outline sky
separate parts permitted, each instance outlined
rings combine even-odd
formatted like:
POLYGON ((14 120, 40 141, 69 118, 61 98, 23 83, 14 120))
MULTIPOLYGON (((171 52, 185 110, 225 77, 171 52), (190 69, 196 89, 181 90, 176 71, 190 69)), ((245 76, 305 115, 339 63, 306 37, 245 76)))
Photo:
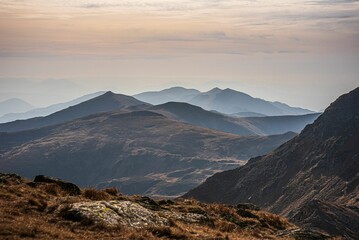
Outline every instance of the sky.
POLYGON ((174 86, 180 86, 207 91, 214 87, 231 88, 268 100, 281 102, 314 110, 322 110, 340 95, 359 86, 359 1, 349 0, 176 0, 102 0, 0 0, 0 101, 14 97, 19 97, 37 106, 41 106, 70 100, 90 92, 108 90, 129 95, 150 90, 157 90, 174 86))

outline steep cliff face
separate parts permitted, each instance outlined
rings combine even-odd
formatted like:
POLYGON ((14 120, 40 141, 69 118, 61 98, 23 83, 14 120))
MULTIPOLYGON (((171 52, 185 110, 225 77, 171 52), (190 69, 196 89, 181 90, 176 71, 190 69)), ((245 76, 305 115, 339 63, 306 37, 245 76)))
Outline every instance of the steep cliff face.
POLYGON ((211 177, 206 182, 185 195, 187 197, 191 197, 208 202, 223 202, 228 203, 251 202, 264 207, 268 210, 288 216, 293 216, 293 211, 297 210, 313 199, 319 200, 333 204, 351 206, 359 206, 359 87, 349 93, 342 96, 329 106, 326 110, 313 124, 309 125, 296 137, 269 154, 252 159, 244 166, 231 171, 222 172, 211 177))

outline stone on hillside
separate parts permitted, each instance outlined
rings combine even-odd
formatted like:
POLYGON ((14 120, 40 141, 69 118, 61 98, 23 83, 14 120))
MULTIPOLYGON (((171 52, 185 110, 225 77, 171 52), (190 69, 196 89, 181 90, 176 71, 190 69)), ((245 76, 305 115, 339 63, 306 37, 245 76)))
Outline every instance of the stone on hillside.
POLYGON ((144 207, 155 211, 157 210, 161 210, 161 207, 157 202, 150 198, 146 196, 141 197, 138 201, 137 199, 137 202, 144 207))
POLYGON ((259 207, 253 204, 249 203, 240 203, 236 205, 237 209, 244 210, 250 210, 259 211, 260 209, 259 207))
POLYGON ((22 181, 21 177, 15 174, 9 173, 0 173, 0 183, 5 184, 9 184, 7 183, 11 182, 15 183, 20 184, 22 181))
POLYGON ((50 177, 42 175, 39 175, 35 177, 34 181, 35 183, 39 182, 48 183, 53 183, 57 185, 64 191, 70 194, 71 195, 80 195, 81 193, 81 192, 80 188, 76 185, 72 183, 64 181, 60 179, 50 177))
POLYGON ((128 201, 94 201, 92 202, 84 202, 76 203, 72 204, 68 207, 63 206, 60 210, 61 214, 67 218, 71 218, 73 220, 88 222, 98 223, 103 224, 107 226, 114 226, 118 225, 131 227, 136 228, 141 228, 153 226, 165 226, 169 225, 169 221, 167 219, 160 216, 156 213, 149 210, 140 205, 140 204, 128 201))

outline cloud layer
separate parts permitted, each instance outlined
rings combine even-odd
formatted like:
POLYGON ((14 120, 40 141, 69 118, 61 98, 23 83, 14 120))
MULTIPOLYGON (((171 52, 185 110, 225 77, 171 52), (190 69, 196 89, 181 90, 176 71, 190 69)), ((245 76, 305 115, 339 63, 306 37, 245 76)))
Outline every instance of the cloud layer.
MULTIPOLYGON (((313 103, 309 97, 328 86, 326 98, 332 100, 338 84, 345 90, 357 85, 359 50, 359 1, 347 0, 200 0, 139 0, 135 1, 95 0, 1 0, 0 5, 0 77, 53 78, 78 78, 81 83, 93 82, 97 86, 118 88, 122 92, 131 92, 159 88, 175 83, 204 89, 208 82, 221 81, 235 87, 249 86, 248 90, 254 95, 308 107, 313 103), (315 86, 312 91, 306 92, 308 100, 304 99, 302 104, 299 93, 291 89, 306 89, 311 85, 315 86), (287 99, 278 99, 274 89, 289 91, 287 99), (259 90, 260 85, 273 91, 259 90), (104 78, 109 79, 104 86, 104 78), (137 79, 129 83, 128 79, 137 79), (259 94, 270 94, 265 96, 259 94)), ((314 107, 319 108, 325 103, 320 103, 314 107)))
POLYGON ((115 57, 140 57, 144 55, 179 55, 191 53, 251 54, 258 53, 316 52, 359 51, 359 1, 315 1, 281 0, 273 2, 268 0, 258 1, 211 0, 189 1, 168 0, 114 1, 77 0, 71 1, 56 0, 52 1, 37 0, 17 1, 9 0, 0 2, 1 16, 0 31, 2 35, 0 57, 18 56, 71 55, 89 55, 115 57), (337 47, 339 41, 341 46, 337 47))

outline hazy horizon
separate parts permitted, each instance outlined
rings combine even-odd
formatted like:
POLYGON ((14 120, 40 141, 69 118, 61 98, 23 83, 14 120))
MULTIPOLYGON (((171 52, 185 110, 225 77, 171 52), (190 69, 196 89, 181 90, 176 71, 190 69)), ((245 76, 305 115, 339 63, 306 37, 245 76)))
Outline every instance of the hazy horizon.
MULTIPOLYGON (((46 107, 53 104, 67 102, 83 96, 89 94, 102 91, 111 91, 115 93, 128 95, 132 96, 140 93, 152 91, 159 91, 170 88, 177 87, 181 87, 189 89, 196 89, 202 92, 206 92, 217 87, 221 89, 230 88, 237 91, 246 93, 256 98, 260 98, 265 100, 274 102, 277 101, 287 104, 293 107, 300 107, 315 111, 323 111, 331 103, 341 95, 352 90, 352 89, 345 90, 337 95, 333 94, 328 94, 328 99, 322 99, 324 103, 327 101, 327 105, 323 105, 323 107, 317 109, 310 106, 306 106, 289 102, 284 98, 279 95, 277 98, 268 98, 259 95, 255 95, 256 91, 251 91, 250 87, 246 86, 248 91, 242 90, 244 89, 232 88, 226 84, 219 81, 208 82, 206 87, 195 87, 180 85, 165 85, 163 88, 159 87, 149 88, 141 90, 127 92, 115 87, 103 88, 89 87, 85 87, 71 81, 67 80, 54 79, 39 81, 34 81, 23 79, 12 79, 6 82, 2 82, 0 78, 0 82, 3 88, 1 88, 0 102, 13 98, 18 98, 26 101, 36 107, 46 107)), ((277 94, 282 94, 277 90, 277 94)), ((318 100, 317 98, 313 100, 318 100)))
POLYGON ((14 97, 22 98, 37 106, 45 106, 53 103, 64 102, 88 93, 105 90, 131 95, 141 92, 180 86, 206 91, 214 87, 231 88, 267 100, 281 102, 318 111, 326 107, 340 95, 357 87, 359 82, 359 0, 330 0, 304 1, 294 0, 262 1, 234 0, 214 1, 142 0, 134 2, 109 0, 101 1, 94 0, 54 1, 35 0, 21 1, 4 0, 0 2, 0 94, 0 101, 14 97))

